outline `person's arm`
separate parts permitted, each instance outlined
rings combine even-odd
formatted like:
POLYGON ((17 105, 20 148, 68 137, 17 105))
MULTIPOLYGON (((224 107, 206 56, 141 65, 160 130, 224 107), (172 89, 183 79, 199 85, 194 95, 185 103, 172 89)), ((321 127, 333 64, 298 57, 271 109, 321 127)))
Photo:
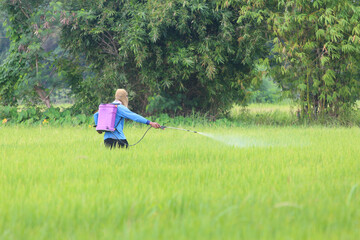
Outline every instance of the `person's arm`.
POLYGON ((94 115, 94 118, 95 126, 97 126, 98 118, 99 113, 97 111, 94 115))
MULTIPOLYGON (((97 111, 94 115, 95 128, 97 125, 98 121, 98 117, 99 113, 97 111)), ((103 132, 101 131, 96 131, 100 134, 103 132)))
POLYGON ((128 119, 141 123, 145 124, 150 125, 155 128, 160 128, 160 126, 159 124, 155 122, 151 122, 151 121, 131 111, 127 108, 123 106, 119 106, 118 109, 121 116, 128 119))

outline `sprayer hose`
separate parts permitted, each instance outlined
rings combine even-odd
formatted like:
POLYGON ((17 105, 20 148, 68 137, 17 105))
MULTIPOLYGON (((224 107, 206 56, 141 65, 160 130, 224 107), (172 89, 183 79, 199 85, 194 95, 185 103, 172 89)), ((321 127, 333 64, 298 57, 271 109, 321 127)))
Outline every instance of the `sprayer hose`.
POLYGON ((152 127, 150 126, 146 131, 142 137, 141 136, 140 140, 138 140, 135 144, 129 145, 128 144, 129 147, 134 146, 140 142, 141 140, 142 142, 142 140, 145 136, 147 133, 152 127))
MULTIPOLYGON (((200 132, 185 129, 172 127, 162 126, 161 125, 161 129, 169 128, 172 129, 180 130, 189 132, 198 133, 200 132)), ((131 147, 137 145, 139 143, 140 143, 147 133, 152 127, 151 125, 145 132, 141 138, 134 144, 128 145, 128 147, 131 147)), ((114 136, 116 137, 115 134, 114 136)))

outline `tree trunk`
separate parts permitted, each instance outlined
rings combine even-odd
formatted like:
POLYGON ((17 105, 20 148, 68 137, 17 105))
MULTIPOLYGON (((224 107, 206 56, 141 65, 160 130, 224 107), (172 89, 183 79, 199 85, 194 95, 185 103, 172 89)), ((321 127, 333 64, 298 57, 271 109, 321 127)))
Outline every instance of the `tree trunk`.
POLYGON ((50 99, 50 95, 47 95, 45 91, 42 87, 41 85, 36 85, 35 84, 34 89, 40 98, 46 106, 48 108, 52 107, 51 106, 50 99))
POLYGON ((306 78, 307 83, 306 81, 307 87, 306 91, 307 107, 307 112, 309 120, 311 120, 311 112, 310 97, 310 88, 309 77, 310 73, 308 69, 307 70, 307 80, 306 78))
MULTIPOLYGON (((47 95, 44 89, 39 82, 37 86, 36 84, 34 87, 34 89, 40 98, 46 106, 48 108, 52 107, 51 106, 50 101, 50 94, 47 95)), ((36 77, 38 77, 38 57, 36 54, 36 77)))

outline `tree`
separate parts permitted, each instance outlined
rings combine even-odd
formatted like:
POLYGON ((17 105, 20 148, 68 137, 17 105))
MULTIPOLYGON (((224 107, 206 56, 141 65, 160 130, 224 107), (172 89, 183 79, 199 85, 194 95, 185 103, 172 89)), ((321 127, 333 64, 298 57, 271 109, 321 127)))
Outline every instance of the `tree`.
POLYGON ((332 0, 322 1, 316 0, 309 2, 298 0, 294 1, 279 1, 279 7, 282 11, 272 14, 269 21, 274 37, 272 41, 274 45, 272 51, 274 58, 274 69, 277 74, 277 78, 284 89, 292 92, 292 96, 299 96, 302 116, 310 119, 322 115, 336 116, 340 113, 352 109, 359 96, 360 86, 359 78, 360 28, 359 20, 360 14, 359 2, 347 0, 338 1, 332 0))
POLYGON ((172 1, 114 1, 67 1, 69 9, 76 19, 69 25, 63 27, 63 43, 69 47, 73 54, 86 57, 86 63, 90 66, 94 77, 84 86, 86 97, 92 96, 94 104, 107 100, 106 96, 113 97, 114 90, 118 87, 124 87, 129 89, 138 111, 143 112, 148 104, 155 110, 188 114, 193 110, 215 114, 225 111, 235 102, 242 102, 246 96, 246 90, 252 81, 251 72, 254 61, 266 50, 265 42, 257 36, 248 36, 244 39, 238 39, 238 35, 246 34, 249 28, 236 23, 239 16, 237 11, 231 8, 225 9, 218 8, 215 1, 184 1, 180 0, 172 1), (246 43, 251 46, 243 48, 246 43), (164 102, 173 104, 162 104, 164 102))
POLYGON ((219 1, 220 6, 224 8, 234 8, 241 13, 238 22, 242 25, 248 23, 253 24, 253 32, 261 36, 268 35, 270 40, 267 44, 271 49, 267 57, 271 66, 271 73, 273 77, 282 87, 287 96, 299 101, 301 106, 301 116, 309 119, 323 115, 336 116, 340 113, 352 110, 355 103, 359 96, 359 66, 360 41, 359 37, 360 29, 359 19, 360 15, 359 1, 345 0, 314 0, 310 1, 296 0, 276 0, 270 1, 262 0, 228 1, 219 1))
POLYGON ((5 1, 1 1, 1 8, 6 14, 8 19, 4 24, 7 28, 8 34, 11 41, 10 53, 5 61, 0 68, 1 75, 0 82, 3 83, 0 90, 3 103, 9 102, 16 103, 13 99, 17 96, 20 98, 36 103, 36 96, 48 107, 50 107, 50 95, 54 89, 62 83, 62 77, 65 73, 61 67, 63 60, 64 51, 58 47, 58 39, 59 25, 64 24, 63 20, 64 18, 61 14, 61 3, 48 0, 39 0, 23 1, 19 0, 5 1))

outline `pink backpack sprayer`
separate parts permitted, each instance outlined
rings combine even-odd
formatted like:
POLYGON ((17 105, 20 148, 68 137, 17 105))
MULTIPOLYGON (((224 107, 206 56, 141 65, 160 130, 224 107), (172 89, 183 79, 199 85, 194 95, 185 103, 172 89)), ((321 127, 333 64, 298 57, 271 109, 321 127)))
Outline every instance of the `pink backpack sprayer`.
MULTIPOLYGON (((116 120, 117 106, 119 104, 100 104, 99 107, 98 116, 98 120, 97 124, 96 129, 99 133, 103 131, 108 132, 112 132, 116 130, 115 121, 116 120)), ((140 140, 134 144, 128 146, 134 146, 140 142, 151 128, 151 125, 146 131, 140 140)), ((120 119, 118 125, 121 121, 121 119, 120 119)), ((117 137, 114 134, 115 138, 117 137)))
MULTIPOLYGON (((111 132, 115 131, 116 127, 115 126, 115 122, 117 110, 117 104, 100 104, 99 107, 98 121, 97 123, 96 130, 98 131, 102 131, 111 132)), ((119 123, 121 121, 120 119, 119 123)))

